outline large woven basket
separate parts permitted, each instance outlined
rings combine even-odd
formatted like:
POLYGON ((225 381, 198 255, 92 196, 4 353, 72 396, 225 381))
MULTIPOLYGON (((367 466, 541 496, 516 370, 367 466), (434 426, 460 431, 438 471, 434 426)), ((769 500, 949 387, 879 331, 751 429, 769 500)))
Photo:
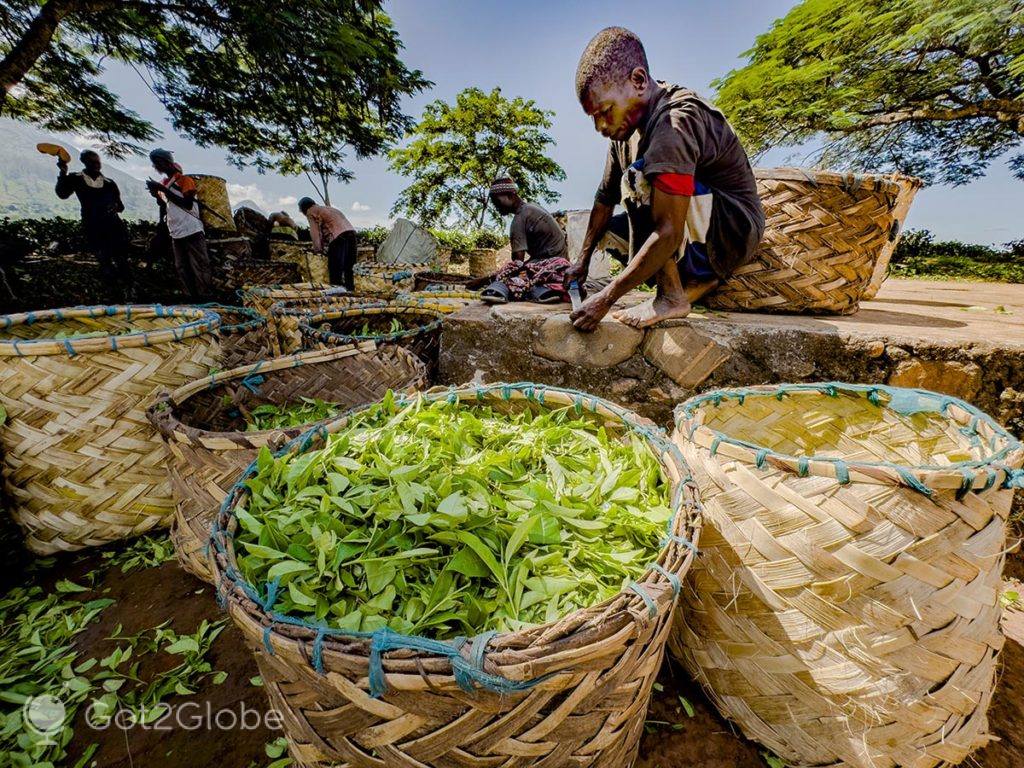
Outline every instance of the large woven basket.
POLYGON ((307 242, 303 242, 271 239, 269 243, 269 251, 271 259, 295 263, 301 276, 301 280, 305 282, 326 284, 330 282, 327 258, 325 254, 313 251, 311 244, 307 242))
POLYGON ((313 351, 241 367, 186 384, 160 399, 147 414, 167 445, 167 468, 176 505, 171 537, 179 560, 185 569, 208 582, 211 577, 205 549, 214 515, 232 485, 255 458, 261 446, 278 447, 310 426, 247 432, 244 412, 265 404, 280 406, 298 402, 302 398, 317 398, 349 408, 381 399, 388 390, 409 392, 426 387, 426 370, 413 354, 396 347, 377 349, 370 343, 364 345, 313 351))
MULTIPOLYGON (((428 398, 460 398, 468 407, 478 403, 509 412, 571 407, 606 426, 611 434, 638 434, 661 459, 666 480, 676 487, 673 518, 664 551, 639 583, 602 604, 570 614, 553 623, 508 634, 483 634, 462 643, 407 637, 385 629, 369 635, 321 628, 264 610, 265 596, 239 576, 234 550, 235 510, 248 492, 239 483, 217 516, 212 536, 211 556, 219 594, 256 657, 272 707, 281 713, 292 756, 298 765, 341 768, 372 766, 459 766, 628 768, 634 761, 654 680, 660 666, 678 584, 693 559, 699 526, 693 485, 682 482, 686 471, 669 443, 630 412, 593 396, 530 384, 471 387, 428 394, 428 398)), ((289 450, 315 449, 346 423, 341 419, 302 437, 289 450)))
POLYGON ((300 273, 297 265, 291 262, 250 258, 241 258, 226 264, 223 268, 226 275, 224 282, 224 290, 229 291, 243 290, 248 286, 268 286, 297 284, 301 279, 300 273))
POLYGON ((133 536, 170 522, 174 507, 164 467, 162 444, 146 419, 145 410, 159 392, 203 376, 219 363, 218 315, 200 308, 152 305, 58 309, 0 317, 0 402, 9 415, 0 432, 3 449, 3 475, 12 515, 26 535, 26 546, 38 555, 75 550, 133 536), (56 338, 60 334, 98 333, 103 335, 81 338, 56 338))
POLYGON ((691 399, 676 409, 676 438, 699 486, 704 509, 701 555, 685 588, 670 646, 724 714, 790 765, 878 768, 956 764, 988 739, 986 715, 1003 638, 999 628, 1001 580, 1012 491, 1007 486, 1019 483, 1024 447, 986 415, 958 399, 918 390, 839 384, 808 384, 717 391, 691 399))
POLYGON ((469 270, 471 275, 476 278, 479 278, 491 275, 496 272, 498 266, 497 259, 498 251, 493 249, 475 249, 469 252, 469 270))
POLYGON ((435 370, 439 353, 440 334, 444 313, 425 307, 404 306, 398 303, 390 303, 384 306, 368 306, 330 311, 307 316, 300 321, 304 348, 317 348, 355 344, 371 340, 379 346, 393 344, 404 347, 414 353, 427 365, 429 374, 435 370), (394 320, 402 326, 401 330, 391 331, 394 320))
POLYGON ((259 284, 249 285, 239 292, 245 306, 253 308, 262 316, 266 318, 268 323, 267 330, 275 357, 281 354, 275 317, 271 313, 272 305, 282 301, 312 299, 320 299, 327 293, 337 289, 327 284, 313 283, 293 283, 289 284, 259 284))
POLYGON ((889 240, 883 247, 875 266, 868 286, 864 293, 862 300, 872 300, 877 294, 883 282, 887 276, 889 264, 899 242, 904 222, 917 192, 924 186, 924 182, 919 178, 896 174, 891 177, 898 185, 899 189, 893 214, 893 222, 889 235, 889 240))
POLYGON ((252 308, 212 303, 200 305, 202 308, 212 310, 220 317, 221 323, 217 331, 220 341, 220 356, 218 368, 225 370, 256 362, 272 356, 271 345, 268 333, 266 319, 252 308))
POLYGON ((303 348, 303 340, 300 324, 306 317, 323 312, 360 306, 382 306, 387 303, 384 299, 345 293, 332 293, 306 298, 276 302, 269 310, 277 333, 279 350, 283 354, 292 354, 303 348))
POLYGON ((894 224, 899 185, 889 177, 861 174, 847 174, 796 168, 756 169, 757 186, 766 217, 766 231, 752 262, 738 268, 706 302, 716 309, 770 312, 848 314, 856 311, 894 224))
POLYGON ((408 292, 413 290, 415 282, 415 273, 430 269, 431 265, 427 263, 415 263, 388 265, 376 263, 357 263, 354 268, 355 293, 366 295, 371 295, 386 298, 392 297, 399 292, 408 292))

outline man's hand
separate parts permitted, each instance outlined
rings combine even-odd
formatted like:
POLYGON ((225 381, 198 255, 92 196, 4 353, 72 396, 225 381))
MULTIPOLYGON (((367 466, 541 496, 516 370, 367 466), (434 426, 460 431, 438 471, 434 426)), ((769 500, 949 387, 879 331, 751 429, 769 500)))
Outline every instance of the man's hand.
POLYGON ((581 260, 570 267, 565 273, 563 279, 563 285, 568 289, 572 282, 576 281, 581 288, 585 282, 589 271, 589 265, 586 261, 581 260))
POLYGON ((68 163, 63 160, 62 158, 58 157, 57 162, 57 166, 61 175, 65 175, 68 170, 68 163))
POLYGON ((576 329, 582 332, 591 332, 595 330, 604 316, 608 313, 614 303, 606 291, 601 291, 583 302, 580 308, 570 315, 570 319, 576 329))

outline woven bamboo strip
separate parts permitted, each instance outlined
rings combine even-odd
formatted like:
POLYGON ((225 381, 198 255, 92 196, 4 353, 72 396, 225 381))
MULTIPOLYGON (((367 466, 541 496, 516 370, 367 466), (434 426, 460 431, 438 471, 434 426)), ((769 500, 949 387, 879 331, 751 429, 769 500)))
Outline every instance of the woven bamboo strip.
POLYGON ((192 307, 120 306, 51 310, 0 317, 0 401, 10 416, 0 430, 4 479, 12 515, 26 535, 26 546, 38 555, 80 549, 136 535, 170 522, 174 507, 163 464, 162 446, 145 417, 145 410, 159 391, 207 374, 218 361, 217 314, 192 307), (53 337, 60 333, 103 333, 95 337, 61 339, 53 337))
POLYGON ((245 306, 253 308, 262 316, 267 319, 267 332, 270 338, 272 352, 278 357, 281 353, 278 331, 276 325, 276 319, 270 311, 273 305, 282 301, 313 299, 318 299, 337 289, 327 284, 303 283, 292 283, 294 284, 250 285, 243 289, 240 294, 245 306))
POLYGON ((415 273, 431 269, 431 265, 427 263, 417 263, 385 265, 376 263, 358 263, 354 269, 355 292, 362 295, 371 295, 386 298, 392 297, 399 292, 408 292, 413 290, 415 282, 415 273))
POLYGON ((450 272, 425 271, 414 274, 414 292, 429 290, 454 291, 464 291, 482 287, 482 278, 450 272))
MULTIPOLYGON (((366 766, 501 766, 505 768, 628 768, 635 759, 652 685, 660 665, 675 597, 671 579, 681 578, 692 563, 699 530, 696 496, 678 456, 657 431, 626 410, 589 395, 522 383, 435 391, 427 397, 458 398, 470 408, 479 403, 503 411, 573 407, 603 425, 614 435, 637 431, 662 460, 664 476, 677 490, 671 535, 657 562, 664 571, 649 570, 636 587, 641 593, 628 589, 605 603, 568 615, 554 623, 467 642, 459 651, 453 644, 437 644, 436 651, 404 649, 394 632, 387 636, 400 647, 371 655, 372 646, 383 638, 324 632, 298 622, 289 624, 266 612, 252 587, 240 580, 233 547, 234 509, 247 492, 238 485, 218 515, 210 542, 214 574, 230 615, 254 652, 273 708, 282 713, 293 760, 308 768, 362 768, 366 766), (453 675, 453 660, 470 660, 479 642, 485 643, 479 667, 494 679, 519 684, 515 692, 494 693, 478 685, 467 691, 453 675), (379 672, 384 690, 371 691, 370 678, 379 672)), ((330 423, 322 433, 310 433, 307 449, 316 449, 327 435, 344 427, 344 419, 330 423)))
POLYGON ((752 262, 738 268, 706 302, 716 309, 776 312, 849 314, 855 312, 892 229, 899 185, 889 177, 861 174, 846 174, 795 168, 755 169, 756 182, 766 218, 766 230, 752 262))
POLYGON ((270 340, 267 331, 267 321, 253 309, 220 304, 203 304, 202 308, 212 310, 221 318, 221 324, 217 331, 220 341, 220 356, 218 368, 225 370, 256 362, 272 356, 270 340))
POLYGON ((915 391, 853 385, 795 385, 720 391, 692 399, 677 409, 675 437, 699 485, 704 512, 701 554, 685 587, 670 646, 725 716, 792 766, 850 766, 870 768, 956 764, 988 740, 986 717, 1001 645, 999 597, 1011 492, 1003 487, 1024 461, 1024 447, 985 415, 953 398, 915 391))
POLYGON ((455 312, 479 300, 480 296, 478 292, 466 291, 454 291, 430 290, 407 293, 399 293, 392 304, 420 307, 448 314, 455 312))
POLYGON ((313 425, 246 432, 243 412, 264 404, 280 406, 297 402, 303 397, 320 399, 349 408, 380 399, 389 389, 407 393, 427 386, 424 365, 410 353, 395 346, 378 350, 371 342, 356 346, 331 348, 263 361, 192 382, 163 397, 149 410, 148 417, 167 444, 167 468, 176 505, 171 537, 179 560, 185 569, 208 582, 211 578, 205 547, 213 517, 228 491, 262 446, 277 447, 313 425))
POLYGON ((381 298, 345 293, 334 293, 330 294, 278 302, 270 308, 270 315, 273 319, 277 332, 279 348, 282 354, 294 354, 303 348, 303 339, 300 327, 301 322, 308 316, 328 311, 364 306, 382 306, 387 302, 381 298))

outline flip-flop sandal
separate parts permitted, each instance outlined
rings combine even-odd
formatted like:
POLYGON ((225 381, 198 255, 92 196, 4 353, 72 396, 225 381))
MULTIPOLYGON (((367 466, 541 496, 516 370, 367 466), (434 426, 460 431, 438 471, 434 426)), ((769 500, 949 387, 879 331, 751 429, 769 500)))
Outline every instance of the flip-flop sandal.
POLYGON ((554 304, 563 302, 563 296, 559 291, 541 286, 535 286, 530 291, 528 295, 529 301, 540 304, 554 304))
POLYGON ((495 281, 481 292, 480 297, 483 302, 490 304, 507 304, 511 299, 511 293, 508 287, 503 283, 499 281, 495 281))

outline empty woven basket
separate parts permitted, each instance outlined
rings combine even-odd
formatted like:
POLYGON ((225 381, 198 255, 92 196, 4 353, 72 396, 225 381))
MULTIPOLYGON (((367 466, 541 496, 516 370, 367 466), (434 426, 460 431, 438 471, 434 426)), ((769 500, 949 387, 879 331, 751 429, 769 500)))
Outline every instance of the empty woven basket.
POLYGON ((13 516, 26 535, 26 546, 38 555, 79 549, 137 535, 171 521, 173 504, 164 466, 163 448, 144 413, 158 393, 203 376, 219 364, 218 315, 199 308, 154 305, 57 309, 0 317, 0 401, 9 417, 0 428, 4 481, 13 516))
POLYGON ((379 400, 389 389, 406 393, 427 386, 424 365, 412 354, 398 347, 375 349, 371 343, 360 346, 341 347, 278 358, 220 373, 182 386, 156 403, 147 414, 167 445, 167 467, 176 506, 171 536, 179 560, 186 570, 209 582, 210 569, 204 552, 214 514, 233 483, 253 460, 262 446, 277 447, 312 425, 247 432, 244 412, 264 404, 283 406, 299 402, 301 398, 314 398, 337 404, 345 409, 379 400))
POLYGON ((757 186, 766 217, 766 230, 752 262, 738 268, 706 302, 716 309, 773 312, 848 314, 856 311, 894 226, 899 185, 890 177, 862 174, 847 174, 796 168, 756 169, 757 186))
POLYGON ((1019 484, 1024 447, 987 416, 958 399, 918 390, 838 384, 808 384, 716 391, 689 400, 677 409, 675 437, 699 486, 704 509, 701 554, 686 585, 670 646, 725 716, 736 722, 747 736, 766 745, 791 766, 924 767, 959 762, 988 739, 986 718, 1003 637, 999 628, 1001 579, 1012 485, 1019 484))
MULTIPOLYGON (((234 546, 236 508, 245 503, 248 491, 239 485, 217 516, 211 539, 211 554, 220 597, 254 653, 273 708, 281 713, 295 764, 308 767, 359 768, 371 766, 500 766, 504 768, 627 768, 634 763, 653 683, 660 667, 677 585, 693 559, 698 523, 692 486, 681 483, 685 470, 671 445, 629 411, 589 395, 529 384, 474 387, 430 393, 429 398, 457 398, 469 408, 481 404, 503 412, 572 408, 605 426, 611 435, 637 434, 661 460, 664 478, 677 488, 669 537, 656 565, 636 585, 604 603, 570 614, 552 623, 519 631, 447 642, 382 630, 369 634, 320 627, 268 610, 264 586, 247 583, 239 573, 234 546)), ((321 447, 327 435, 346 425, 339 419, 293 443, 289 450, 305 451, 321 447)))

